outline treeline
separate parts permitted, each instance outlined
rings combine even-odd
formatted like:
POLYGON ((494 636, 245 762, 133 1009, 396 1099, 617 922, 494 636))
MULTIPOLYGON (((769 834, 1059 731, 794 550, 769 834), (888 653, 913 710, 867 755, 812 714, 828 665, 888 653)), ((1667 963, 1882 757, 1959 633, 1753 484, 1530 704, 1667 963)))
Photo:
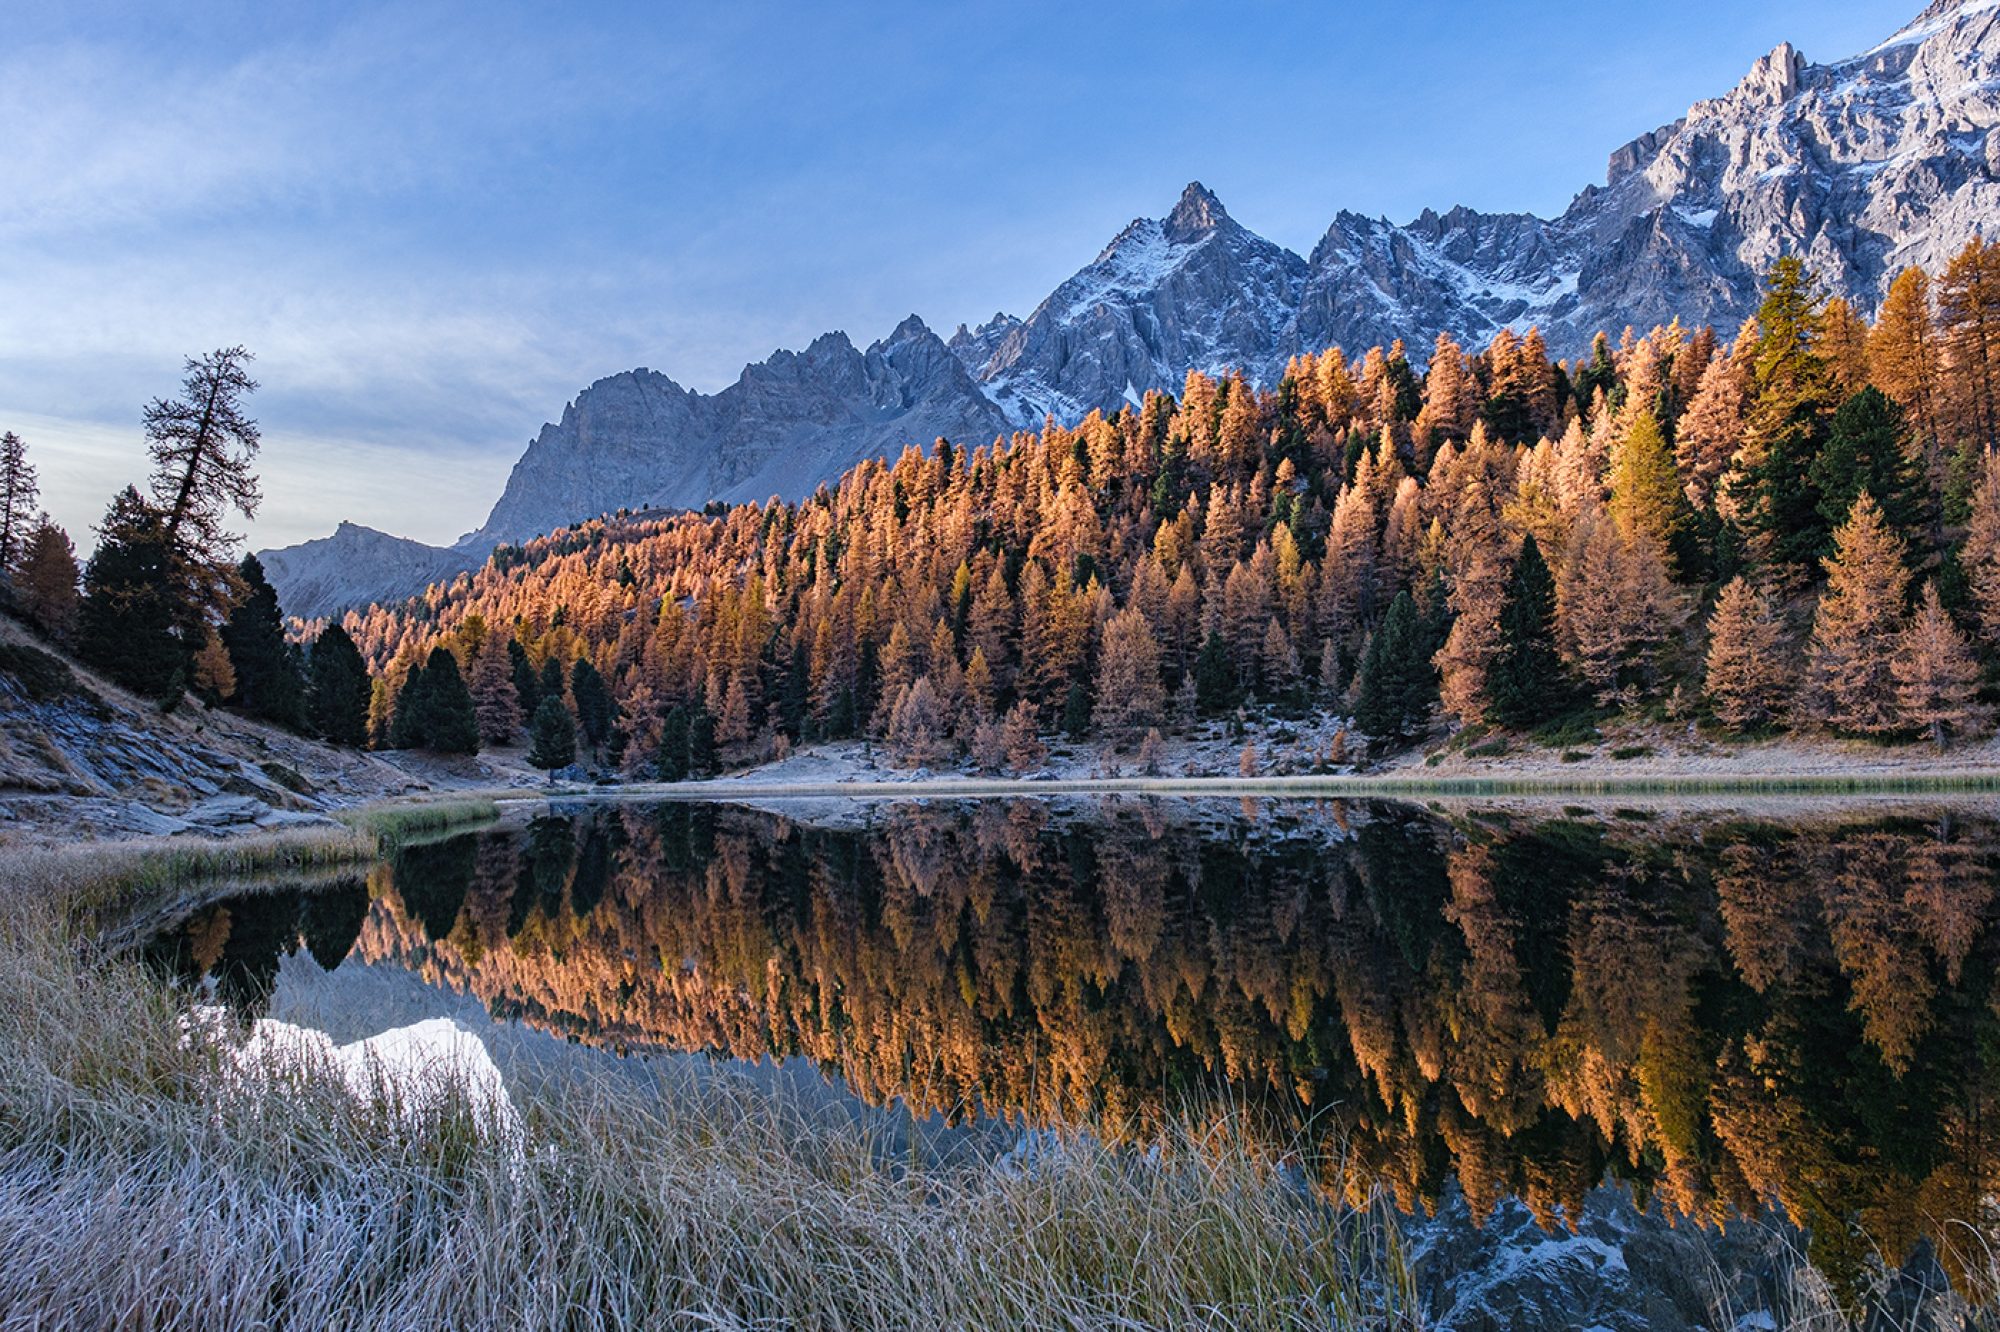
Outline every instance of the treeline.
POLYGON ((253 517, 261 497, 253 465, 261 435, 245 404, 258 385, 247 374, 252 354, 237 346, 187 361, 181 397, 153 401, 144 409, 144 433, 152 470, 145 490, 130 484, 111 500, 87 568, 80 571, 71 538, 44 513, 34 514, 39 485, 24 442, 11 431, 0 437, 0 579, 21 616, 125 688, 171 709, 189 695, 341 745, 368 744, 372 678, 354 642, 340 626, 328 626, 308 644, 290 642, 277 596, 254 556, 232 559, 238 538, 226 529, 234 516, 253 517))
POLYGON ((676 775, 826 737, 877 736, 904 762, 1031 766, 1050 728, 1157 748, 1157 731, 1199 717, 1330 711, 1376 739, 1418 735, 1440 711, 1465 727, 1560 727, 1617 711, 1755 731, 1783 727, 1946 741, 1984 727, 1983 686, 2000 644, 2000 251, 1975 240, 1940 277, 1901 273, 1872 327, 1790 258, 1774 265, 1761 311, 1728 337, 1676 324, 1597 343, 1587 361, 1552 363, 1538 334, 1504 331, 1476 354, 1441 336, 1420 376, 1400 346, 1296 358, 1275 391, 1192 373, 1182 393, 967 450, 948 443, 861 465, 805 501, 594 521, 503 552, 481 570, 406 604, 347 617, 362 652, 396 683, 440 647, 492 688, 489 736, 522 725, 535 696, 498 690, 502 659, 588 664, 616 698, 615 755, 628 771, 676 775))

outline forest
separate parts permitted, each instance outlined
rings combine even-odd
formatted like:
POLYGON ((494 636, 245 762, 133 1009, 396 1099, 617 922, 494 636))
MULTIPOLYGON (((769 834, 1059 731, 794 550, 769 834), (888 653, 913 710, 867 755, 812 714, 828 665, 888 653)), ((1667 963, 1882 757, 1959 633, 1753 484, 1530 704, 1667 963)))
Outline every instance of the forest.
POLYGON ((766 760, 813 741, 867 736, 902 766, 1028 771, 1063 737, 1099 739, 1153 771, 1166 736, 1198 719, 1341 717, 1348 730, 1309 760, 1316 770, 1452 728, 1468 740, 1493 731, 1527 731, 1556 744, 1615 716, 1759 736, 1785 730, 1944 746, 1988 733, 2000 657, 2000 248, 1975 240, 1940 274, 1900 273, 1872 325, 1791 257, 1773 265, 1760 311, 1736 330, 1630 329, 1575 363, 1552 361, 1538 333, 1503 330, 1477 352, 1439 336, 1420 372, 1403 345, 1298 356, 1273 390, 1193 372, 1181 392, 970 448, 947 440, 858 466, 802 501, 610 514, 495 553, 481 569, 406 603, 349 613, 339 625, 288 623, 254 559, 219 560, 221 515, 256 499, 254 479, 174 454, 173 407, 245 392, 241 349, 191 363, 186 402, 148 408, 158 470, 151 498, 129 488, 110 506, 78 600, 67 536, 20 513, 0 529, 0 548, 27 612, 122 682, 169 701, 188 691, 343 743, 462 752, 528 739, 533 763, 553 770, 577 761, 666 781, 766 760))

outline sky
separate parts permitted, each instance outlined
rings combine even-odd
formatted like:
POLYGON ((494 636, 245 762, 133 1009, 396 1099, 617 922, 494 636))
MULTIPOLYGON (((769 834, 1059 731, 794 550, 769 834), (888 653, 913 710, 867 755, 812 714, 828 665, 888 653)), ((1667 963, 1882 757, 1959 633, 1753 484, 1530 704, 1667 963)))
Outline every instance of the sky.
POLYGON ((1306 253, 1341 208, 1403 221, 1427 206, 1558 213, 1619 145, 1727 89, 1781 39, 1821 62, 1869 48, 1914 16, 1920 0, 1682 0, 1666 5, 1549 0, 1239 3, 768 3, 421 3, 321 5, 10 0, 0 67, 0 426, 26 437, 47 506, 85 548, 112 492, 146 473, 139 418, 145 401, 177 392, 185 357, 239 343, 255 352, 265 500, 246 533, 257 548, 322 536, 343 518, 441 544, 479 525, 527 441, 591 380, 642 365, 713 392, 749 363, 837 328, 865 346, 914 311, 942 334, 1002 310, 1023 316, 1134 217, 1164 215, 1189 180, 1203 180, 1250 229, 1306 253))

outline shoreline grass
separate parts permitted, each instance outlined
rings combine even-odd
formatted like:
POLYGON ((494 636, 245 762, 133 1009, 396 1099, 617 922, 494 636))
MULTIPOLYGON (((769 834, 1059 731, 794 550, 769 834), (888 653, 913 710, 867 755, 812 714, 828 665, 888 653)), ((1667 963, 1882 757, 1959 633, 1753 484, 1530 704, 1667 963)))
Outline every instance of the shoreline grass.
POLYGON ((351 828, 374 835, 384 847, 423 835, 457 830, 491 822, 499 817, 500 807, 494 799, 481 796, 395 802, 365 806, 340 813, 337 817, 351 828))
POLYGON ((739 799, 927 798, 1101 794, 1377 798, 1504 796, 1747 795, 1832 795, 2000 794, 2000 770, 1902 774, 1632 775, 1570 777, 1565 775, 1405 777, 1397 776, 1313 776, 1250 778, 1081 778, 1038 781, 974 778, 919 781, 761 782, 750 776, 681 783, 650 783, 564 794, 565 799, 646 799, 708 801, 739 799))
POLYGON ((518 1142, 485 1134, 465 1093, 443 1095, 417 1115, 388 1088, 357 1097, 330 1070, 303 1063, 245 1077, 226 1048, 228 1023, 184 1025, 181 1005, 135 965, 100 955, 79 969, 77 941, 52 924, 0 921, 0 984, 26 1000, 0 1009, 0 1327, 304 1327, 846 1329, 1414 1328, 1420 1325, 1394 1220, 1381 1209, 1330 1202, 1223 1130, 1167 1137, 1149 1154, 1108 1148, 1083 1135, 1043 1135, 1032 1152, 944 1165, 900 1159, 847 1116, 811 1113, 733 1079, 572 1080, 524 1104, 518 1142))

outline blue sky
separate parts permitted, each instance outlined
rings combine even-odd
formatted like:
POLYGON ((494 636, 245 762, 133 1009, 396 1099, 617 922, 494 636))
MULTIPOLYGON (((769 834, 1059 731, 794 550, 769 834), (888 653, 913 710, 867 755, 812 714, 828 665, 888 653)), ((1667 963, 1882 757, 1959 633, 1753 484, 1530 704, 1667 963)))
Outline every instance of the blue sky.
POLYGON ((1602 173, 1609 150, 1727 88, 1780 39, 1823 61, 1868 48, 1915 15, 1919 0, 1691 0, 1648 5, 1506 0, 1483 3, 825 3, 135 4, 11 1, 0 64, 0 425, 27 436, 49 506, 84 545, 112 490, 144 474, 137 420, 144 400, 174 390, 184 355, 241 341, 258 353, 266 503, 250 535, 261 546, 322 534, 343 517, 438 542, 478 525, 527 439, 589 380, 644 364, 702 391, 723 387, 745 362, 841 328, 864 346, 914 310, 942 333, 1002 309, 1022 315, 1134 216, 1163 214, 1189 179, 1203 179, 1250 228, 1304 253, 1341 207, 1403 220, 1425 206, 1554 212, 1602 173))

